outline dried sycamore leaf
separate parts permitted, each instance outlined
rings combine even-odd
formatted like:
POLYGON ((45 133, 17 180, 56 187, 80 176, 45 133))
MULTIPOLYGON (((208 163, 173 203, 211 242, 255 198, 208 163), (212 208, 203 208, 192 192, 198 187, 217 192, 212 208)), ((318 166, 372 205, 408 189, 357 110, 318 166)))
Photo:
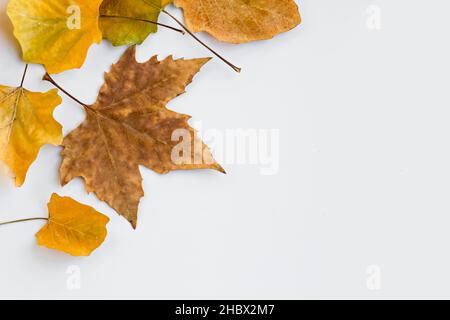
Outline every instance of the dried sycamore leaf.
POLYGON ((198 32, 203 31, 207 32, 219 40, 236 44, 253 41, 270 39, 276 35, 290 30, 301 23, 301 19, 298 7, 293 0, 174 0, 174 4, 179 7, 183 8, 186 22, 189 28, 194 32, 198 32))
POLYGON ((17 186, 21 186, 24 182, 28 169, 33 161, 35 160, 42 145, 47 144, 60 145, 62 140, 62 129, 59 123, 55 121, 52 114, 55 108, 62 102, 56 90, 52 90, 46 93, 41 93, 31 92, 21 87, 15 88, 0 86, 0 158, 10 169, 14 173, 17 186))
POLYGON ((140 199, 143 195, 139 164, 162 174, 181 169, 212 169, 223 171, 220 165, 216 163, 207 147, 196 136, 194 131, 188 124, 189 116, 170 111, 165 107, 168 102, 182 93, 198 71, 210 59, 173 60, 171 56, 160 62, 154 57, 146 63, 139 64, 135 58, 135 46, 126 51, 117 64, 113 65, 110 73, 105 75, 105 83, 100 92, 97 102, 91 106, 86 106, 87 119, 64 139, 62 156, 63 160, 60 171, 62 185, 81 175, 85 181, 88 192, 94 191, 99 199, 104 200, 135 227, 137 223, 137 212, 140 199), (173 139, 173 133, 188 134, 195 149, 181 149, 183 156, 178 160, 179 138, 173 139))
POLYGON ((147 21, 157 22, 162 6, 161 0, 104 0, 100 8, 100 27, 103 34, 103 38, 109 40, 112 44, 116 46, 132 44, 140 44, 152 33, 157 32, 157 25, 147 21))
POLYGON ((22 48, 24 60, 31 63, 43 64, 49 73, 59 73, 66 70, 82 67, 89 48, 94 42, 100 43, 102 36, 98 24, 99 7, 102 0, 10 0, 7 12, 14 26, 14 34, 22 48))
POLYGON ((61 197, 57 194, 53 194, 48 205, 49 215, 48 223, 36 234, 37 240, 39 245, 64 252, 74 256, 88 256, 103 243, 107 235, 107 231, 106 226, 109 221, 109 218, 93 209, 92 207, 78 203, 78 202, 68 197, 61 197))

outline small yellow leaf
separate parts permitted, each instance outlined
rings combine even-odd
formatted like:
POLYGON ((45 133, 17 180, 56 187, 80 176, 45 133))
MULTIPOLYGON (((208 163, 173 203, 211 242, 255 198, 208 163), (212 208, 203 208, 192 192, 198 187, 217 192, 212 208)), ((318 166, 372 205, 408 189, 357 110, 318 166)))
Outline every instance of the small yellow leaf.
POLYGON ((27 171, 33 161, 35 160, 42 145, 47 144, 60 145, 62 141, 62 129, 60 124, 55 121, 52 114, 55 108, 61 103, 61 99, 58 94, 56 89, 50 91, 46 93, 41 93, 31 92, 22 88, 13 88, 4 86, 0 86, 0 160, 4 162, 15 175, 16 185, 20 186, 24 183, 27 171))
POLYGON ((39 245, 64 252, 74 256, 88 256, 103 243, 107 235, 106 225, 109 221, 109 218, 86 205, 81 204, 74 200, 68 197, 61 197, 57 194, 53 194, 48 205, 49 215, 48 223, 36 234, 37 240, 39 245))
POLYGON ((49 73, 59 73, 69 69, 80 68, 84 63, 89 47, 95 42, 100 43, 102 35, 98 25, 99 8, 102 0, 10 0, 6 11, 14 26, 14 34, 22 48, 24 60, 31 63, 43 64, 49 73))

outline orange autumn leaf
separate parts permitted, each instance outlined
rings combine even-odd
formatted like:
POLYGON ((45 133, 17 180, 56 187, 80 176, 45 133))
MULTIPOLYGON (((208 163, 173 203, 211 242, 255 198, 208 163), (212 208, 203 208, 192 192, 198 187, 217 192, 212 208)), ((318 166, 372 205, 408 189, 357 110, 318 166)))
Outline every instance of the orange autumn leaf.
POLYGON ((221 41, 238 44, 253 41, 271 39, 276 35, 290 30, 301 23, 301 19, 299 9, 294 0, 212 0, 174 0, 175 6, 180 7, 184 10, 184 14, 187 25, 194 32, 198 32, 205 31, 221 41))
POLYGON ((48 223, 36 234, 37 240, 39 245, 67 253, 74 256, 88 256, 103 243, 107 235, 106 225, 109 221, 109 218, 86 205, 81 204, 74 200, 68 197, 61 197, 57 194, 53 194, 48 205, 49 214, 48 223))

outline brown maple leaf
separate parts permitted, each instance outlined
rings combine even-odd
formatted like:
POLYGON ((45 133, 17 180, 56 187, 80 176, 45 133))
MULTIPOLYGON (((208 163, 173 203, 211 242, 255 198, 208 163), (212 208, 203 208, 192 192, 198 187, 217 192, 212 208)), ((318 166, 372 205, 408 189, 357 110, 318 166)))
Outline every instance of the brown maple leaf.
POLYGON ((165 107, 168 102, 184 92, 185 88, 192 80, 194 76, 209 59, 175 60, 171 57, 159 62, 155 56, 142 65, 136 61, 134 45, 126 51, 117 64, 113 65, 110 72, 105 75, 105 81, 96 103, 90 106, 85 106, 87 117, 81 125, 64 138, 60 176, 62 186, 79 176, 85 180, 87 192, 94 192, 100 200, 105 201, 136 228, 138 206, 140 199, 144 194, 141 184, 142 180, 138 165, 142 165, 162 174, 175 170, 206 169, 214 169, 224 173, 223 168, 214 160, 208 148, 196 135, 194 129, 188 125, 189 116, 170 111, 165 107), (184 147, 180 148, 179 136, 186 138, 183 134, 173 134, 177 132, 187 133, 189 139, 184 141, 184 147))

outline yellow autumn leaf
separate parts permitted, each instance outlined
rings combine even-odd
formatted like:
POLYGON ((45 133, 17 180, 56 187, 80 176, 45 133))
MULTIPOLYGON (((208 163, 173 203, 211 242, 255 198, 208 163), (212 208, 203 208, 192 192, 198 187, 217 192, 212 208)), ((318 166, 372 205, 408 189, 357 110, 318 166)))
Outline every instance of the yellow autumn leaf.
POLYGON ((59 73, 69 69, 80 68, 84 62, 89 48, 94 42, 98 43, 102 40, 102 35, 98 25, 99 8, 102 0, 10 0, 7 9, 7 13, 14 26, 14 34, 22 47, 23 57, 25 61, 44 65, 48 73, 59 73))
POLYGON ((39 245, 64 252, 74 256, 88 256, 103 243, 107 235, 107 231, 106 226, 109 221, 109 218, 93 209, 92 207, 78 203, 78 202, 68 197, 61 197, 54 193, 48 205, 49 215, 48 223, 36 234, 37 240, 39 245))
POLYGON ((22 87, 16 88, 0 86, 0 160, 4 162, 10 169, 15 176, 16 185, 21 186, 25 179, 28 169, 33 161, 35 160, 42 145, 47 144, 60 145, 62 141, 62 129, 60 124, 55 121, 52 115, 54 110, 62 101, 58 94, 56 89, 43 93, 32 92, 27 90, 22 87))

